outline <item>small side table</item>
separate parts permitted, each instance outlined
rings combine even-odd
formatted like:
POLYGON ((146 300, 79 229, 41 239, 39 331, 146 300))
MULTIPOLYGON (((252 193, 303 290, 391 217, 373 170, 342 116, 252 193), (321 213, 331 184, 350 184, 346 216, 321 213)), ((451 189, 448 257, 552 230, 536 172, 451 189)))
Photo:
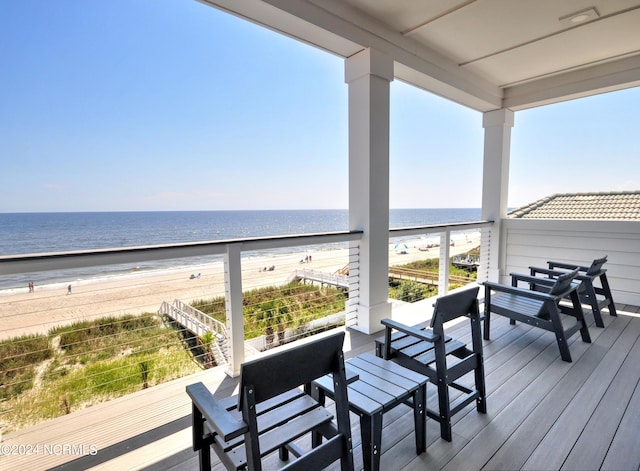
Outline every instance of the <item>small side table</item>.
MULTIPOLYGON (((383 414, 400 404, 410 401, 414 411, 416 453, 420 454, 426 450, 426 386, 428 378, 390 361, 386 361, 368 353, 352 358, 346 362, 346 367, 351 375, 357 375, 357 379, 353 380, 348 387, 349 409, 360 417, 364 467, 364 471, 378 471, 380 467, 382 420, 383 414)), ((333 386, 331 377, 326 376, 315 381, 312 388, 312 395, 323 405, 326 396, 333 399, 333 386)))

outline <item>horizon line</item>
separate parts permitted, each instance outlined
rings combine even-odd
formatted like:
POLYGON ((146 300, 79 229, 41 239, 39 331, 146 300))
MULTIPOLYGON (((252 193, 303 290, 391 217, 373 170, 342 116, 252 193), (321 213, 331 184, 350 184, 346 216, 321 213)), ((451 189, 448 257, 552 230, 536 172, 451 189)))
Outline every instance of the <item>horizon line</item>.
MULTIPOLYGON (((77 213, 130 213, 153 212, 232 212, 271 211, 348 211, 348 208, 272 208, 270 209, 170 209, 128 210, 38 210, 16 211, 0 211, 0 214, 54 214, 77 213)), ((446 210, 457 209, 483 209, 480 207, 397 207, 388 209, 393 210, 409 210, 432 209, 442 209, 446 210)))

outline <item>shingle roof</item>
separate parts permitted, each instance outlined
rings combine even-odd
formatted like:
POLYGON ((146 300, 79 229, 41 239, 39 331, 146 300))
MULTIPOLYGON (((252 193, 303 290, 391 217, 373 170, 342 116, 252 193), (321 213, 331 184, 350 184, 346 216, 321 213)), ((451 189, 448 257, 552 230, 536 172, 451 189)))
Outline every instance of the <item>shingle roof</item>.
POLYGON ((640 191, 621 191, 619 192, 605 192, 583 193, 555 194, 509 212, 507 217, 514 218, 547 219, 611 220, 640 220, 640 191))

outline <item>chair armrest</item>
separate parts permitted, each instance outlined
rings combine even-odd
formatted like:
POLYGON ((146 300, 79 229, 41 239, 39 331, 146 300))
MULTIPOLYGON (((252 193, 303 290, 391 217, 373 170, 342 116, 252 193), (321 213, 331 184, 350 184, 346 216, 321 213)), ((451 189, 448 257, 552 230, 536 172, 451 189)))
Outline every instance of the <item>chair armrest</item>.
POLYGON ((575 276, 574 280, 578 281, 582 281, 591 280, 595 277, 592 276, 579 274, 575 276))
POLYGON ((550 269, 539 267, 529 266, 532 275, 538 274, 542 274, 550 276, 557 276, 562 275, 566 273, 565 271, 558 271, 550 269))
POLYGON ((582 271, 586 272, 587 271, 589 267, 581 266, 573 264, 571 264, 563 262, 547 261, 549 268, 552 269, 557 268, 561 268, 570 270, 579 269, 577 270, 582 271))
POLYGON ((555 284, 556 280, 549 278, 542 278, 524 274, 516 273, 509 273, 513 281, 521 281, 530 284, 537 284, 547 286, 551 286, 555 284))
MULTIPOLYGON (((566 294, 552 295, 547 293, 516 287, 501 284, 487 281, 482 283, 486 288, 497 291, 542 301, 547 301, 552 300, 557 303, 566 294)), ((575 287, 571 288, 575 290, 575 287)))
POLYGON ((216 400, 207 388, 201 382, 186 386, 186 390, 193 403, 216 433, 225 441, 228 441, 242 435, 248 430, 248 426, 244 421, 238 420, 229 413, 221 402, 216 400))
MULTIPOLYGON (((552 276, 559 276, 567 273, 563 271, 558 271, 537 267, 530 266, 531 273, 534 274, 538 273, 547 275, 552 276)), ((587 275, 583 275, 579 274, 573 280, 583 281, 590 280, 594 277, 587 275)), ((599 273, 594 276, 595 278, 601 274, 599 273)), ((605 272, 607 270, 601 270, 601 272, 605 272)))
POLYGON ((398 322, 391 319, 384 319, 380 322, 387 327, 386 328, 391 328, 422 340, 432 343, 439 340, 440 336, 431 332, 425 330, 421 330, 398 322))

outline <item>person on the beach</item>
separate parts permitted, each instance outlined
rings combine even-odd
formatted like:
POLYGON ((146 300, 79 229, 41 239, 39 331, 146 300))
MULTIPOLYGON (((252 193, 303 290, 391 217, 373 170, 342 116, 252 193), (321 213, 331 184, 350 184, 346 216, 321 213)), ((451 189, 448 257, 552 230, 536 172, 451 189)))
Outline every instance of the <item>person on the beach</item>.
POLYGON ((70 283, 67 288, 67 294, 71 294, 72 290, 72 286, 70 283))

